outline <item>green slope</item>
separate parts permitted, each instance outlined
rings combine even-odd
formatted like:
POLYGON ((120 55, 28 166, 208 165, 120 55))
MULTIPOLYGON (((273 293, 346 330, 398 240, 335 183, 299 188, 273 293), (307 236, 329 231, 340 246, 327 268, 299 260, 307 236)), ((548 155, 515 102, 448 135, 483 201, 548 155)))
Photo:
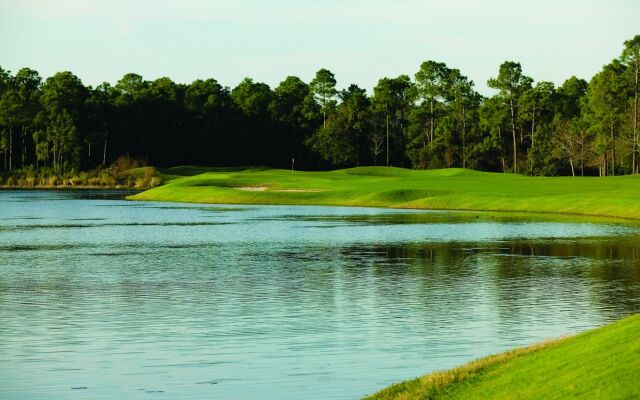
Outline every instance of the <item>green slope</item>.
POLYGON ((607 326, 571 337, 508 352, 481 359, 449 371, 432 373, 423 377, 393 385, 366 399, 371 400, 404 399, 494 399, 498 400, 507 399, 640 399, 640 315, 636 315, 607 326))
POLYGON ((306 172, 261 168, 215 168, 177 167, 162 171, 161 177, 167 184, 131 197, 136 200, 150 200, 207 203, 260 204, 305 204, 392 207, 402 208, 546 212, 630 218, 640 218, 640 176, 605 177, 530 177, 511 174, 489 173, 460 169, 426 170, 412 170, 388 167, 364 167, 326 172, 306 172))

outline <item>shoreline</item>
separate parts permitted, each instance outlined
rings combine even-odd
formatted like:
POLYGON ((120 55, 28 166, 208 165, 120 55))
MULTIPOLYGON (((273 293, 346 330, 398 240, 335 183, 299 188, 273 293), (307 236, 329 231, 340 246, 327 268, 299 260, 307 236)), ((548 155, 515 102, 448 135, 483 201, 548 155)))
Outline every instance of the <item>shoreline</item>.
POLYGON ((70 185, 48 186, 50 185, 26 186, 5 186, 0 186, 0 190, 6 191, 17 190, 15 191, 24 190, 112 190, 133 191, 142 192, 151 189, 151 187, 133 187, 117 185, 116 186, 86 185, 80 185, 74 186, 70 185))
POLYGON ((416 210, 459 211, 556 215, 628 221, 640 221, 640 176, 614 177, 557 177, 553 178, 482 172, 462 169, 414 170, 390 167, 360 167, 340 170, 311 172, 270 169, 226 171, 220 168, 199 168, 190 174, 172 175, 173 171, 180 171, 181 166, 161 171, 172 179, 163 179, 164 184, 130 197, 126 199, 206 204, 352 206, 416 210), (261 190, 242 190, 245 188, 265 188, 261 190))
POLYGON ((475 399, 550 398, 565 398, 592 399, 594 393, 609 393, 604 398, 630 398, 640 394, 640 388, 634 385, 636 373, 640 372, 640 361, 633 353, 640 350, 640 314, 632 314, 605 325, 572 335, 551 339, 479 358, 447 370, 435 371, 417 378, 410 379, 392 384, 370 395, 366 395, 362 400, 441 399, 475 399), (617 359, 614 363, 605 364, 610 358, 617 359), (589 387, 585 390, 580 383, 586 382, 589 387), (588 379, 597 373, 599 380, 588 379))
POLYGON ((530 177, 522 175, 490 173, 455 168, 438 170, 415 170, 391 167, 362 167, 330 171, 295 171, 246 167, 231 171, 222 167, 194 167, 186 174, 183 166, 157 170, 151 166, 122 172, 120 179, 128 179, 112 185, 73 184, 45 185, 32 184, 20 185, 0 185, 0 190, 109 190, 136 191, 125 196, 125 200, 202 204, 361 207, 421 211, 475 212, 503 214, 513 213, 552 217, 607 219, 618 221, 640 221, 640 176, 614 177, 530 177), (153 176, 156 184, 150 185, 148 179, 131 179, 143 175, 153 176))
MULTIPOLYGON (((376 205, 309 203, 302 204, 298 203, 276 203, 256 202, 252 203, 238 202, 200 202, 173 200, 141 199, 129 198, 154 188, 152 187, 142 188, 138 187, 118 186, 93 186, 89 185, 77 186, 43 186, 0 186, 0 191, 25 191, 30 190, 45 191, 50 190, 73 191, 106 190, 128 192, 137 192, 123 197, 126 201, 157 202, 191 204, 226 205, 267 206, 332 207, 345 207, 379 209, 407 210, 408 211, 426 211, 445 212, 476 213, 490 214, 494 213, 502 215, 511 214, 517 215, 520 214, 535 216, 549 217, 571 217, 591 219, 602 219, 613 220, 610 222, 640 222, 640 218, 594 214, 524 210, 495 209, 463 208, 435 208, 401 207, 394 206, 376 205)), ((605 222, 603 221, 593 221, 596 222, 605 222)))
MULTIPOLYGON (((334 203, 330 204, 324 203, 277 203, 257 202, 253 203, 237 202, 222 202, 190 201, 172 200, 156 199, 150 198, 146 199, 130 198, 132 196, 127 196, 124 200, 146 202, 159 202, 189 204, 228 205, 267 206, 334 207, 344 207, 399 210, 416 211, 458 212, 466 212, 471 213, 475 212, 482 213, 511 214, 519 214, 549 216, 559 216, 583 218, 608 219, 624 222, 640 222, 640 218, 633 217, 617 216, 602 214, 593 214, 569 212, 559 212, 528 210, 502 209, 459 208, 429 208, 376 205, 363 205, 350 203, 346 204, 334 203)), ((151 189, 142 189, 135 196, 143 193, 151 189)))
POLYGON ((73 186, 69 185, 51 186, 44 186, 41 185, 37 186, 0 186, 0 190, 8 191, 13 190, 111 190, 134 191, 142 192, 150 189, 151 188, 146 188, 122 186, 119 185, 115 186, 99 186, 83 185, 73 186))

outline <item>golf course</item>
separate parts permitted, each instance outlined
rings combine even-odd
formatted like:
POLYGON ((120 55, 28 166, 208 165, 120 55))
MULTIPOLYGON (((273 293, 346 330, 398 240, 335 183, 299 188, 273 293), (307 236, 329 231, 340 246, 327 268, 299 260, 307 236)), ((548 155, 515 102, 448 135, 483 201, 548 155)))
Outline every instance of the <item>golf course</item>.
POLYGON ((199 0, 168 1, 0 0, 0 23, 5 40, 0 46, 0 400, 191 400, 214 399, 269 400, 640 400, 640 0, 544 2, 311 1, 199 0))
POLYGON ((199 203, 242 204, 334 205, 418 209, 530 212, 640 219, 640 176, 584 177, 532 177, 514 174, 490 173, 457 168, 436 170, 416 170, 388 167, 362 167, 324 172, 308 172, 254 167, 242 168, 206 168, 185 166, 160 170, 159 175, 165 184, 133 196, 128 199, 199 203))

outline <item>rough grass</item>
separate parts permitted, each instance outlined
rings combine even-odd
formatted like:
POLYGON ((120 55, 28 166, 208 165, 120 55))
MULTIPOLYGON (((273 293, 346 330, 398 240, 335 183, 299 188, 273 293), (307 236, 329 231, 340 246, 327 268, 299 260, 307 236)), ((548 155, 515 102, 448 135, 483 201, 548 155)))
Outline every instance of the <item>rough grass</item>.
POLYGON ((428 170, 424 171, 389 167, 364 167, 324 172, 305 172, 263 168, 207 168, 187 166, 161 170, 158 175, 167 184, 131 197, 131 199, 205 203, 256 204, 296 204, 365 206, 426 209, 514 211, 561 213, 640 219, 640 176, 600 177, 532 177, 512 174, 490 173, 459 169, 428 170), (264 191, 242 191, 241 187, 267 187, 264 191))
POLYGON ((137 167, 120 170, 114 166, 107 168, 99 168, 87 171, 77 171, 71 170, 63 173, 49 169, 43 168, 39 170, 32 168, 26 168, 13 171, 9 173, 0 174, 0 188, 17 188, 26 189, 37 188, 56 189, 89 188, 102 189, 125 188, 146 189, 158 186, 163 182, 163 178, 154 167, 137 167))
POLYGON ((448 371, 440 371, 415 379, 399 383, 382 390, 366 399, 370 400, 447 399, 596 399, 640 399, 640 315, 636 315, 604 327, 567 338, 547 342, 486 357, 448 371))

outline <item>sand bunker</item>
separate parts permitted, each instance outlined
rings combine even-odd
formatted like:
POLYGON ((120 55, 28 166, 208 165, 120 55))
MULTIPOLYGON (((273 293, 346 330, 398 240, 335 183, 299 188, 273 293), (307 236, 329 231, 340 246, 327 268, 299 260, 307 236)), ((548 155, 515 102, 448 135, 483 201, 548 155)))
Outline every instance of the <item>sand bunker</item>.
POLYGON ((283 192, 298 192, 309 193, 322 192, 325 190, 315 189, 277 189, 279 190, 274 190, 272 191, 283 192))
POLYGON ((234 189, 245 191, 264 191, 268 189, 268 187, 264 186, 252 186, 248 187, 235 187, 234 189))
MULTIPOLYGON (((274 189, 270 191, 277 192, 288 192, 309 193, 322 192, 325 190, 315 189, 274 189)), ((245 187, 235 187, 234 189, 238 190, 247 191, 265 191, 270 188, 267 186, 249 186, 245 187)))

